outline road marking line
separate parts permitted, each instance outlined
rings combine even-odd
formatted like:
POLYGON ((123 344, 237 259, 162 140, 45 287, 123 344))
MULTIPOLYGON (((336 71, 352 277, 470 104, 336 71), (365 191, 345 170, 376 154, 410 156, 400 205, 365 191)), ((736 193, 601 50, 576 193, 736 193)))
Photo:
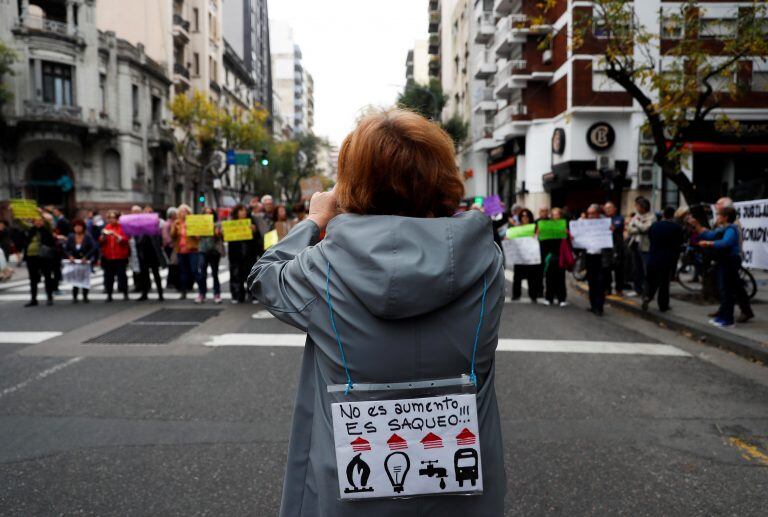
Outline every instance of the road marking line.
POLYGON ((0 398, 13 393, 22 389, 31 383, 35 381, 41 380, 82 360, 84 357, 74 357, 64 362, 60 363, 37 374, 20 383, 0 391, 0 398))
POLYGON ((252 319, 271 319, 275 317, 268 311, 266 310, 261 310, 252 314, 252 319))
MULTIPOLYGON (((688 353, 669 345, 657 344, 611 342, 573 341, 532 340, 500 339, 497 351, 502 352, 529 352, 560 353, 641 355, 691 357, 688 353)), ((213 336, 204 346, 217 347, 227 346, 290 347, 301 347, 305 345, 306 334, 283 334, 231 333, 213 336)))
POLYGON ((306 334, 268 334, 246 333, 232 333, 220 335, 211 336, 212 340, 205 343, 205 346, 215 347, 220 346, 270 346, 293 347, 303 347, 306 340, 306 334))
POLYGON ((497 351, 510 352, 534 352, 557 353, 604 354, 646 355, 667 356, 690 357, 690 354, 673 346, 661 344, 617 342, 554 340, 499 339, 497 351))
POLYGON ((46 332, 42 331, 16 331, 12 332, 0 332, 0 343, 27 344, 36 344, 60 336, 63 332, 51 331, 46 332))

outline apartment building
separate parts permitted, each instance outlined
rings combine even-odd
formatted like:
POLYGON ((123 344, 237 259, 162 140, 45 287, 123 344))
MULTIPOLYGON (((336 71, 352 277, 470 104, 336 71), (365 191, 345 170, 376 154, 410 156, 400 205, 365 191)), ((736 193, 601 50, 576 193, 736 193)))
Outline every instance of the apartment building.
POLYGON ((279 113, 282 118, 281 122, 289 132, 295 133, 312 131, 314 119, 314 84, 311 76, 303 66, 301 49, 295 41, 292 27, 283 21, 270 20, 270 43, 272 63, 273 89, 276 93, 275 97, 279 102, 279 113))
MULTIPOLYGON (((645 119, 638 105, 601 70, 600 55, 605 46, 600 24, 592 22, 593 29, 577 49, 573 47, 573 21, 593 17, 591 3, 557 0, 541 20, 537 0, 469 0, 458 3, 451 20, 460 26, 451 33, 451 45, 442 45, 441 65, 444 89, 454 96, 443 116, 468 113, 461 96, 471 95, 472 142, 459 155, 468 193, 476 195, 499 194, 508 205, 518 202, 535 210, 541 206, 566 206, 574 211, 609 198, 627 208, 638 193, 652 197, 657 207, 680 202, 673 184, 663 181, 652 163, 653 147, 641 130, 645 119), (460 73, 466 66, 470 76, 466 83, 460 73), (462 56, 462 44, 471 46, 462 56)), ((729 103, 726 113, 743 123, 740 135, 720 133, 714 125, 691 144, 693 155, 685 171, 708 200, 764 180, 768 158, 760 144, 768 135, 767 68, 760 59, 747 59, 742 68, 752 91, 739 100, 729 103)), ((700 37, 724 38, 737 27, 738 2, 706 2, 706 9, 700 13, 700 37)), ((660 27, 668 10, 678 5, 659 0, 645 0, 632 5, 641 23, 651 28, 660 27)), ((664 30, 661 46, 672 44, 683 34, 664 30)))
POLYGON ((272 96, 271 57, 269 35, 268 7, 266 0, 224 0, 224 13, 223 26, 224 38, 234 52, 243 62, 253 81, 253 95, 254 101, 266 109, 269 113, 273 113, 272 96))
POLYGON ((0 139, 0 146, 8 173, 0 178, 0 198, 28 197, 44 204, 60 205, 72 215, 76 208, 126 208, 133 204, 165 205, 173 200, 173 185, 169 178, 169 152, 173 145, 172 131, 165 125, 171 83, 165 67, 151 58, 142 44, 135 45, 109 32, 99 31, 96 24, 96 3, 86 0, 25 0, 0 3, 0 37, 15 53, 14 74, 4 78, 14 96, 2 113, 8 127, 0 139))
POLYGON ((413 81, 419 84, 428 84, 430 79, 429 74, 429 65, 428 40, 424 39, 414 41, 414 47, 408 51, 406 62, 406 82, 413 81))

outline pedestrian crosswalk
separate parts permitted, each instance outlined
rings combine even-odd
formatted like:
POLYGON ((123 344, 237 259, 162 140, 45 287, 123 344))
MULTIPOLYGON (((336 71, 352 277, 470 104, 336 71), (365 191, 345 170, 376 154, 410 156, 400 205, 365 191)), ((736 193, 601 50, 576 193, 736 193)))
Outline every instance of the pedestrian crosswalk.
MULTIPOLYGON (((30 284, 28 279, 19 279, 0 283, 0 302, 25 301, 30 300, 30 284)), ((104 290, 104 271, 98 268, 91 276, 91 288, 89 296, 89 300, 100 301, 106 300, 107 296, 104 290)), ((232 300, 229 291, 230 271, 223 262, 219 270, 219 279, 221 287, 221 299, 226 300, 232 300)), ((165 289, 167 283, 168 269, 161 269, 160 274, 164 288, 164 298, 171 300, 179 300, 181 295, 174 289, 165 289)), ((71 301, 71 286, 63 283, 59 286, 62 294, 55 296, 56 300, 71 301)), ((209 271, 206 284, 208 299, 213 297, 213 281, 209 271)), ((128 274, 129 290, 130 296, 134 299, 139 296, 133 289, 133 283, 130 270, 128 274)), ((152 288, 148 296, 151 300, 157 300, 158 296, 152 279, 152 288)), ((44 299, 45 293, 41 280, 38 290, 38 297, 44 299)), ((117 291, 117 283, 115 279, 113 296, 120 300, 122 295, 117 291)), ((193 298, 197 291, 197 285, 189 292, 189 296, 193 298)))

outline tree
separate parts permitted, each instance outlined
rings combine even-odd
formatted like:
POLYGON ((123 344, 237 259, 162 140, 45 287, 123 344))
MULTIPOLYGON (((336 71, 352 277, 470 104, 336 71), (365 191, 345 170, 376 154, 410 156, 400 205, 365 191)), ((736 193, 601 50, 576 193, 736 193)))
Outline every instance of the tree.
MULTIPOLYGON (((719 128, 738 129, 738 122, 728 118, 722 109, 745 94, 750 89, 743 77, 743 63, 755 56, 765 59, 768 54, 765 29, 766 0, 753 0, 748 8, 739 7, 738 18, 725 38, 716 40, 699 38, 701 12, 706 10, 706 2, 685 0, 676 7, 666 6, 657 23, 658 31, 651 30, 639 21, 630 0, 594 0, 592 12, 574 20, 572 48, 575 53, 588 44, 604 45, 601 58, 607 76, 628 92, 646 115, 646 129, 652 136, 655 147, 655 161, 664 176, 676 184, 690 206, 700 201, 695 186, 682 170, 690 154, 688 143, 713 120, 719 128), (599 39, 593 40, 595 32, 599 34, 599 39)), ((551 6, 541 6, 546 11, 551 6)))
POLYGON ((418 113, 425 117, 435 121, 448 133, 458 150, 467 138, 469 129, 468 123, 455 113, 445 124, 439 121, 440 115, 447 101, 447 97, 443 92, 440 82, 433 78, 428 85, 423 85, 411 80, 406 85, 403 91, 398 95, 397 105, 402 108, 409 109, 418 113))
POLYGON ((10 90, 4 82, 4 78, 14 74, 12 67, 17 55, 0 40, 0 121, 3 117, 2 112, 3 105, 12 99, 12 94, 10 90))

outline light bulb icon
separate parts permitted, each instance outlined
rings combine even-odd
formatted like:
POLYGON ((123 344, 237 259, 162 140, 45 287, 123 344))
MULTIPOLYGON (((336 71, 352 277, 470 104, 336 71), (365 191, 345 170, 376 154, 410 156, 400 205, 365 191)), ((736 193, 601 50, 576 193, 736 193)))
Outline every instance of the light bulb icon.
POLYGON ((408 456, 402 452, 394 452, 389 454, 385 460, 385 469, 395 492, 399 493, 403 491, 406 477, 410 467, 410 461, 408 456))

